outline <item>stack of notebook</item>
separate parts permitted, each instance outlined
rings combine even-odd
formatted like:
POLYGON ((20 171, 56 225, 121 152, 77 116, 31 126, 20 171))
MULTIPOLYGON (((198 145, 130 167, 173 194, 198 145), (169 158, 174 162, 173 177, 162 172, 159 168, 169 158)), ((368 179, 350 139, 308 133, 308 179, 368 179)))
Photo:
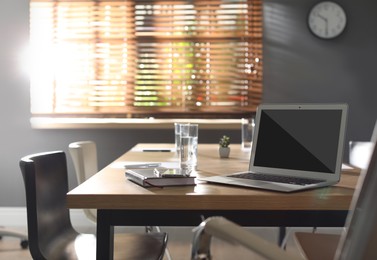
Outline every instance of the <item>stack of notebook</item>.
POLYGON ((186 175, 182 173, 180 169, 156 168, 147 168, 145 169, 126 169, 125 175, 127 179, 131 181, 144 187, 155 187, 174 186, 191 185, 195 185, 195 176, 186 175))

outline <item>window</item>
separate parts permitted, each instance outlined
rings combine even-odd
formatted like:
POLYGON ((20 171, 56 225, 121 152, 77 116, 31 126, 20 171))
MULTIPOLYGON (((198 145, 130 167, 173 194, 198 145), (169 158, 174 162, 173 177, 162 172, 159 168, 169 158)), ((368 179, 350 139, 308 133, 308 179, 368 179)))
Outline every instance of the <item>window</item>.
POLYGON ((186 0, 169 1, 147 0, 31 0, 30 11, 30 38, 32 66, 31 77, 31 111, 34 116, 65 117, 99 117, 142 118, 148 116, 159 118, 239 118, 254 111, 260 102, 262 93, 262 0, 186 0))

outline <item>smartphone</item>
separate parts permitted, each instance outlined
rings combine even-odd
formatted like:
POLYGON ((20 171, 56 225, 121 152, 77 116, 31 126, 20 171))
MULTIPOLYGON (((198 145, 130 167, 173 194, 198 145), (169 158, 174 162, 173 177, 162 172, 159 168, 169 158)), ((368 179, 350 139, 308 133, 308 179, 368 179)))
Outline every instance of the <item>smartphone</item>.
POLYGON ((187 177, 186 171, 182 171, 181 169, 173 169, 158 167, 160 168, 155 168, 154 171, 155 175, 159 177, 168 178, 173 177, 171 178, 180 177, 187 177))

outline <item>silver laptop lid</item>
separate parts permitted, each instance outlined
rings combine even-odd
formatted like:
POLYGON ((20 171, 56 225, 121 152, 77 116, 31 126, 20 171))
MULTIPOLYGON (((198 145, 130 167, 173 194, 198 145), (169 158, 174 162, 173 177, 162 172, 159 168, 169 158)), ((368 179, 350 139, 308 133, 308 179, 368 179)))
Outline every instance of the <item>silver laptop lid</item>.
POLYGON ((338 181, 340 177, 346 126, 346 122, 348 106, 345 104, 263 104, 258 107, 256 115, 256 125, 253 140, 249 170, 255 172, 321 179, 331 181, 338 181))

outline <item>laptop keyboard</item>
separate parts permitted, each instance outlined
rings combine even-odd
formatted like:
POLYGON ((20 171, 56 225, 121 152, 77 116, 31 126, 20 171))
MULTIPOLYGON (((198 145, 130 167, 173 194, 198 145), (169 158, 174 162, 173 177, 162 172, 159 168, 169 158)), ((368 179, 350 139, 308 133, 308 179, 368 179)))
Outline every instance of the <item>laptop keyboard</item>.
POLYGON ((242 173, 230 176, 231 177, 245 179, 255 180, 276 182, 289 184, 302 185, 302 186, 312 184, 323 182, 325 180, 317 180, 304 178, 287 176, 282 176, 258 173, 258 174, 250 172, 245 172, 247 173, 242 173))

